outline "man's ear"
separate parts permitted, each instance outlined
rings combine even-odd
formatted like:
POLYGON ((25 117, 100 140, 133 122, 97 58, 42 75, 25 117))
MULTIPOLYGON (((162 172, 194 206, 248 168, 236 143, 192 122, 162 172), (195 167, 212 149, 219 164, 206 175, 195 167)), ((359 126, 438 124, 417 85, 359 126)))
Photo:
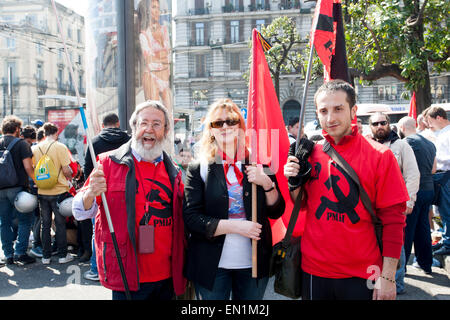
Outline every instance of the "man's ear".
POLYGON ((353 120, 356 116, 358 108, 356 104, 351 108, 351 119, 353 120))

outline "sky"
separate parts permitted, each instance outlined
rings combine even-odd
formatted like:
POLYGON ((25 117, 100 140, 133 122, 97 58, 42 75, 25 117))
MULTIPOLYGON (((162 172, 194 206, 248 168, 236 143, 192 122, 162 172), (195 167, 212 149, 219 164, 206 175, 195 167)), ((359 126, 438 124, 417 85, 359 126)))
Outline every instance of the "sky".
POLYGON ((79 14, 84 16, 87 11, 88 3, 89 0, 54 0, 57 2, 74 11, 79 14))

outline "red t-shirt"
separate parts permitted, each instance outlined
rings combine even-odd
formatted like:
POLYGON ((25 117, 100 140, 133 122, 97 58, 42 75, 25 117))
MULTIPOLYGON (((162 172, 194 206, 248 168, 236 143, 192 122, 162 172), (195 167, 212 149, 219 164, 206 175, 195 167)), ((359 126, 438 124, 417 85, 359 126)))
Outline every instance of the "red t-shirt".
MULTIPOLYGON (((328 278, 339 278, 358 277, 368 279, 374 271, 369 266, 378 266, 381 272, 382 258, 376 240, 373 223, 370 215, 360 200, 358 187, 342 168, 336 165, 327 154, 322 151, 322 144, 317 144, 309 160, 313 168, 311 178, 305 186, 307 215, 304 233, 302 239, 302 267, 304 271, 316 276, 328 278)), ((374 141, 369 141, 353 130, 352 134, 344 137, 337 146, 331 137, 325 136, 341 156, 347 161, 357 174, 362 185, 372 200, 372 204, 376 213, 382 209, 405 203, 409 198, 397 161, 391 151, 386 147, 374 141)), ((401 211, 404 206, 400 205, 387 218, 379 216, 385 226, 384 231, 389 233, 389 227, 393 226, 398 229, 403 228, 405 219, 401 211)), ((392 237, 388 234, 383 239, 383 256, 388 252, 394 252, 399 255, 402 243, 402 236, 392 237)))
POLYGON ((139 239, 139 225, 145 214, 146 202, 148 203, 148 210, 151 216, 149 224, 154 226, 154 252, 150 254, 138 254, 138 260, 139 278, 141 283, 159 281, 171 277, 171 256, 173 225, 172 198, 173 189, 163 162, 162 160, 156 164, 144 161, 138 162, 135 159, 136 177, 138 185, 136 197, 136 239, 139 239))

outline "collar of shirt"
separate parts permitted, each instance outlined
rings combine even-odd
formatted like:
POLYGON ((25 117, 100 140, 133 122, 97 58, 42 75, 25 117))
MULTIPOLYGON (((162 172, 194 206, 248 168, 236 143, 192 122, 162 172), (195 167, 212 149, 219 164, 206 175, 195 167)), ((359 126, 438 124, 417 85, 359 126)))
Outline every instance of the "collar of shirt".
POLYGON ((144 161, 149 162, 156 164, 164 160, 163 154, 162 154, 158 157, 152 161, 147 161, 142 159, 142 158, 137 152, 134 148, 131 148, 132 155, 133 155, 138 162, 144 161))

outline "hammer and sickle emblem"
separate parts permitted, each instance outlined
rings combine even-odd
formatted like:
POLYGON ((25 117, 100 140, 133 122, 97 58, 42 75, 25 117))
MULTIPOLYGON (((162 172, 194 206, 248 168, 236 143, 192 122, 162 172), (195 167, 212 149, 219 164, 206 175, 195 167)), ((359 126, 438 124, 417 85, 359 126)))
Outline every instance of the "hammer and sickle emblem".
POLYGON ((356 184, 346 172, 339 166, 333 162, 332 165, 342 173, 347 182, 349 186, 349 192, 347 196, 344 195, 343 191, 339 188, 338 183, 340 177, 336 175, 331 175, 329 179, 324 183, 328 190, 332 189, 335 196, 338 201, 335 202, 323 196, 320 197, 321 203, 316 212, 316 218, 319 220, 327 208, 337 213, 343 213, 347 215, 353 225, 361 219, 358 215, 355 210, 356 207, 359 202, 359 190, 356 184))

